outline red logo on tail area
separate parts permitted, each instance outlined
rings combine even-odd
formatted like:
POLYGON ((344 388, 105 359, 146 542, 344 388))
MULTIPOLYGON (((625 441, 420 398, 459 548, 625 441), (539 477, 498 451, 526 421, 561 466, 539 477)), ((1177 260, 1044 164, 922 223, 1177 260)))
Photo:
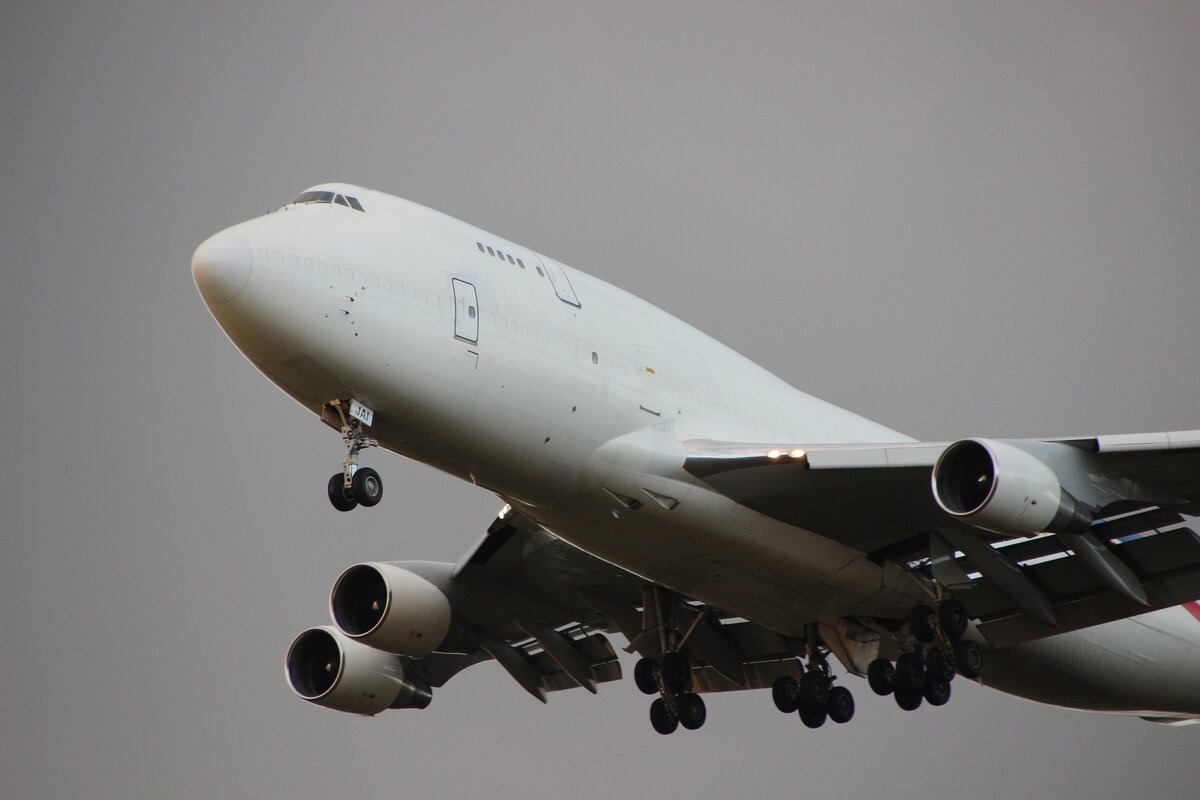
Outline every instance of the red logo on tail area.
POLYGON ((1200 622, 1200 601, 1192 601, 1182 605, 1188 612, 1200 622))

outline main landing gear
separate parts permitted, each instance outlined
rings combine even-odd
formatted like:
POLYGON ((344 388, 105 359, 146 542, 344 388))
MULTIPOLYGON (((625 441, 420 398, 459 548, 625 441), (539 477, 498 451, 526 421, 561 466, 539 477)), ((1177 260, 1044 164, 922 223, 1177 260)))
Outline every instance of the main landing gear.
POLYGON ((978 677, 983 670, 983 652, 976 642, 960 639, 968 625, 968 614, 960 602, 952 599, 943 602, 936 611, 925 604, 914 609, 909 620, 909 632, 917 642, 916 647, 900 656, 894 663, 879 657, 868 666, 868 681, 872 690, 879 696, 892 695, 897 705, 903 710, 914 710, 926 702, 933 706, 942 706, 950 700, 951 682, 957 673, 971 679, 978 677))
POLYGON ((382 481, 377 471, 371 468, 358 466, 358 456, 360 451, 367 448, 377 446, 377 441, 366 436, 358 419, 347 418, 341 403, 333 403, 325 407, 337 411, 345 452, 342 471, 331 476, 327 486, 328 496, 334 508, 343 512, 349 511, 360 505, 364 507, 373 507, 381 501, 383 493, 382 481))
POLYGON ((855 711, 855 702, 852 694, 846 687, 833 685, 834 678, 824 654, 811 648, 807 666, 798 682, 790 675, 779 676, 772 685, 772 698, 777 709, 783 713, 797 713, 802 723, 810 729, 820 728, 828 719, 841 725, 853 719, 855 711))
POLYGON ((692 665, 683 652, 684 645, 697 626, 705 623, 706 609, 690 609, 677 595, 660 587, 649 587, 646 591, 643 619, 645 633, 657 632, 660 650, 663 654, 661 661, 649 656, 641 658, 635 665, 634 674, 635 684, 643 694, 660 696, 650 706, 651 725, 659 733, 665 735, 675 732, 680 725, 689 730, 699 729, 707 719, 706 706, 700 695, 694 692, 692 665), (693 614, 686 631, 681 631, 679 615, 688 612, 693 614))
POLYGON ((699 695, 690 691, 692 687, 691 665, 680 652, 667 652, 661 662, 649 657, 644 657, 637 662, 634 673, 635 682, 639 690, 648 695, 657 694, 661 696, 650 705, 650 717, 652 726, 659 733, 664 735, 672 733, 681 725, 687 730, 696 730, 705 723, 707 715, 705 704, 699 695))

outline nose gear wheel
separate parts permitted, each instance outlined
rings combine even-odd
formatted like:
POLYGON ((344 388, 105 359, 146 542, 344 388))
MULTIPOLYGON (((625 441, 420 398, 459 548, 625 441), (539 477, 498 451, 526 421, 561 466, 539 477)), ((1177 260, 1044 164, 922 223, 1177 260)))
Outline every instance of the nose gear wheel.
POLYGON ((365 435, 359 419, 347 416, 345 409, 347 404, 341 401, 334 401, 324 406, 322 419, 340 430, 345 450, 342 472, 332 476, 328 484, 328 496, 335 509, 344 512, 349 511, 360 505, 365 508, 377 505, 382 500, 383 488, 382 481, 377 471, 371 468, 358 468, 358 457, 361 450, 378 446, 378 441, 365 435))

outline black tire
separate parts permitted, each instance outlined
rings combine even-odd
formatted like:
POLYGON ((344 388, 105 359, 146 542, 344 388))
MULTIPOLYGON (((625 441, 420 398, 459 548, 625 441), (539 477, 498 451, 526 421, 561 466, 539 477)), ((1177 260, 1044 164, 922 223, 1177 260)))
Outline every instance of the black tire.
POLYGON ((851 720, 855 712, 855 702, 852 694, 847 688, 840 686, 831 688, 826 708, 829 719, 836 723, 843 724, 851 720))
POLYGON ((347 491, 344 486, 344 479, 343 474, 339 472, 331 477, 327 487, 329 499, 334 508, 339 511, 344 512, 350 511, 356 507, 358 503, 353 494, 347 491))
POLYGON ((808 709, 801 707, 798 713, 803 724, 810 729, 816 729, 821 727, 825 722, 828 717, 827 711, 824 707, 813 709, 808 709))
POLYGON ((657 661, 648 657, 643 657, 635 664, 634 675, 635 684, 642 693, 648 695, 657 694, 660 690, 655 672, 659 666, 657 661))
POLYGON ((362 507, 372 507, 376 505, 382 500, 383 492, 382 482, 379 475, 374 469, 365 467, 357 469, 352 478, 352 489, 354 497, 362 507))
POLYGON ((902 709, 906 711, 913 711, 920 707, 924 697, 920 691, 904 690, 898 689, 894 694, 895 703, 902 709))
POLYGON ((940 647, 934 647, 926 654, 926 670, 927 680, 936 679, 948 682, 952 680, 956 673, 956 667, 954 661, 946 658, 940 647))
POLYGON ((706 719, 706 707, 701 697, 693 693, 688 693, 679 698, 678 704, 681 717, 679 721, 685 729, 692 730, 699 729, 704 723, 706 719))
POLYGON ((664 655, 661 665, 663 680, 668 689, 675 693, 682 693, 687 691, 691 688, 692 682, 691 668, 686 658, 680 652, 669 652, 664 655))
POLYGON ((881 657, 874 660, 869 664, 867 676, 870 687, 874 693, 880 696, 886 696, 892 693, 894 689, 894 677, 895 669, 891 662, 881 657))
POLYGON ((940 605, 937 613, 939 622, 945 635, 950 638, 956 640, 964 634, 969 624, 969 615, 962 603, 956 600, 950 599, 940 605))
POLYGON ((659 698, 652 703, 650 709, 650 717, 652 725, 655 731, 663 735, 668 735, 672 733, 677 729, 679 722, 669 711, 663 699, 659 698))
POLYGON ((966 678, 977 678, 982 673, 984 659, 982 650, 978 644, 972 641, 964 640, 955 644, 955 654, 958 672, 966 678))
POLYGON ((898 658, 895 666, 894 683, 897 692, 903 691, 910 692, 919 692, 923 685, 926 677, 926 668, 922 657, 917 653, 905 653, 898 658))
POLYGON ((935 611, 927 605, 919 605, 912 610, 909 619, 909 632, 920 642, 925 643, 935 640, 935 611))
POLYGON ((802 677, 799 686, 799 702, 802 709, 806 708, 812 710, 823 709, 828 702, 831 685, 828 677, 823 673, 816 671, 806 671, 802 677))
POLYGON ((951 694, 951 685, 949 681, 931 676, 926 681, 922 690, 922 694, 925 700, 932 706, 940 706, 944 705, 949 701, 951 694))
POLYGON ((783 713, 795 713, 799 707, 797 682, 791 676, 785 675, 777 678, 772 684, 772 698, 777 709, 783 713))

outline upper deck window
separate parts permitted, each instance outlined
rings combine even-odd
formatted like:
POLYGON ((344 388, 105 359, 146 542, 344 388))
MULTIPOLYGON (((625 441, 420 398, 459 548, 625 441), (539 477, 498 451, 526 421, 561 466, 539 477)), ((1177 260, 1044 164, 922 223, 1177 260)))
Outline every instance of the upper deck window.
POLYGON ((359 201, 354 197, 329 191, 308 191, 301 194, 291 201, 290 204, 303 204, 316 203, 339 204, 361 212, 366 212, 359 201))

